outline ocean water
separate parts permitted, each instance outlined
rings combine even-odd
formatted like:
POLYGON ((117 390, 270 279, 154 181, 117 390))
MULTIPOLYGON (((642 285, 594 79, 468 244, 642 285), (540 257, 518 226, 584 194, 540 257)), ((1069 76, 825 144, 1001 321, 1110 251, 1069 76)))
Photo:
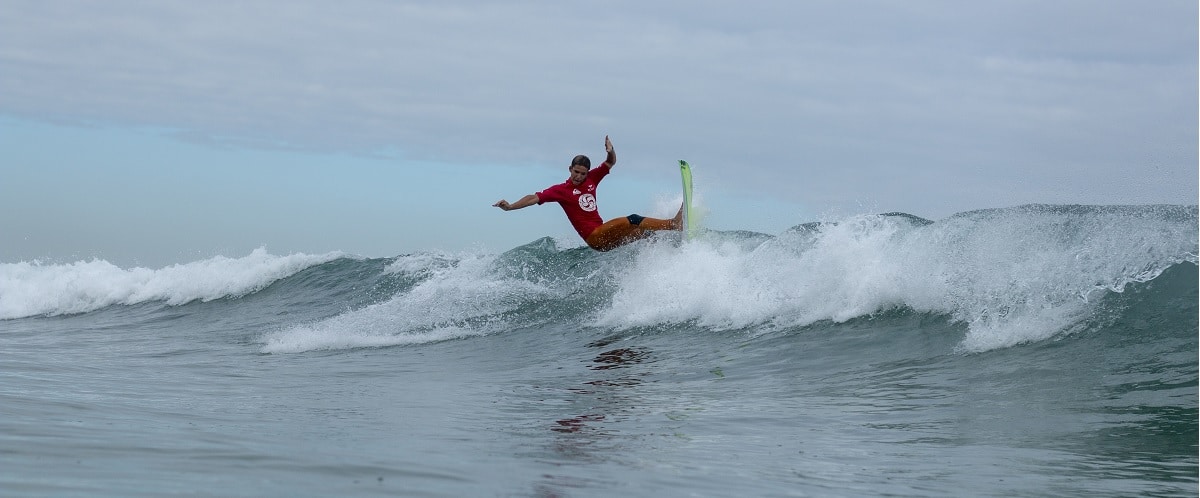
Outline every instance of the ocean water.
POLYGON ((274 255, 264 250, 153 269, 118 267, 101 260, 68 263, 10 262, 0 263, 0 496, 1196 496, 1198 481, 1197 208, 1193 206, 1030 206, 965 212, 936 222, 896 212, 799 225, 782 233, 710 232, 684 244, 666 234, 604 254, 543 238, 499 254, 424 252, 373 260, 344 254, 274 255))

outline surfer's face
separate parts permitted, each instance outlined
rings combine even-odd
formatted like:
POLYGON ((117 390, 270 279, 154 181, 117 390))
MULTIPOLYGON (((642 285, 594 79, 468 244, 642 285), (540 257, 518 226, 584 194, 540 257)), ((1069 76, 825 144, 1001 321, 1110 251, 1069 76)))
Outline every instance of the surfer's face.
POLYGON ((569 180, 575 185, 579 185, 583 183, 587 176, 589 170, 581 165, 572 165, 569 169, 571 175, 569 180))

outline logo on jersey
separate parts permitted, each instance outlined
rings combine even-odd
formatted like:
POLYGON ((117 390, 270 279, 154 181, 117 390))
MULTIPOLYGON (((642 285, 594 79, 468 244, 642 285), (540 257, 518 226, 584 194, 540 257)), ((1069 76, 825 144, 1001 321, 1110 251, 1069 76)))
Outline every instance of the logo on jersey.
POLYGON ((591 194, 584 194, 578 198, 579 206, 585 211, 591 212, 597 210, 597 205, 595 196, 591 194))

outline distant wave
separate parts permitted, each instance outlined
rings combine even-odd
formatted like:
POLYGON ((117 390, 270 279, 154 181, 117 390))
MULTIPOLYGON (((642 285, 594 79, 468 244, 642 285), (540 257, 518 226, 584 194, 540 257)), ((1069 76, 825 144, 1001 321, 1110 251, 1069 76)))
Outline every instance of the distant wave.
POLYGON ((169 305, 179 305, 194 301, 208 301, 229 297, 238 297, 258 291, 303 269, 342 257, 341 252, 318 255, 293 254, 286 256, 272 256, 262 247, 241 258, 219 256, 204 260, 157 269, 137 268, 123 269, 103 260, 81 261, 68 264, 43 264, 39 262, 0 263, 0 320, 43 315, 57 315, 89 312, 113 305, 128 305, 152 301, 162 301, 169 305))

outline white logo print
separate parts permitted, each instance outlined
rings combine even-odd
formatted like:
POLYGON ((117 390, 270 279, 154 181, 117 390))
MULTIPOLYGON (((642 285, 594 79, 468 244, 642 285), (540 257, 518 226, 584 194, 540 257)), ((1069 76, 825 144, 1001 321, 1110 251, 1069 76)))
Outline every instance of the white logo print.
POLYGON ((580 207, 585 211, 591 212, 596 210, 597 206, 595 196, 591 194, 585 194, 580 196, 578 200, 580 207))

